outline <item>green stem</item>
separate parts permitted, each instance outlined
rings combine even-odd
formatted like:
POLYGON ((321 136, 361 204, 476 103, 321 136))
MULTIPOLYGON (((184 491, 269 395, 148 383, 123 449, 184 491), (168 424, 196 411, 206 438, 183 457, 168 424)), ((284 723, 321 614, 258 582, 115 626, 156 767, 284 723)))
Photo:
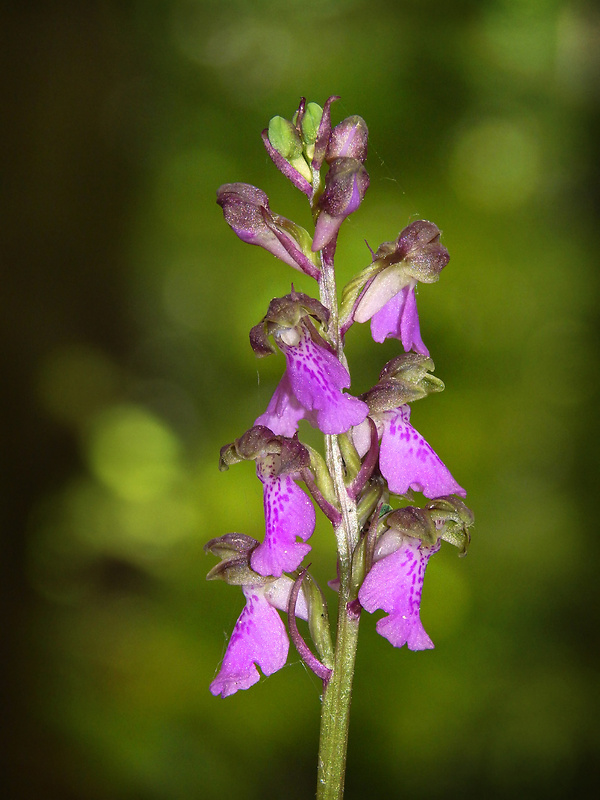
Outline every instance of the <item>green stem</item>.
MULTIPOLYGON (((337 436, 325 435, 326 460, 342 515, 341 523, 335 527, 340 577, 338 619, 335 653, 332 674, 322 697, 321 726, 318 763, 317 800, 339 800, 343 799, 352 687, 358 638, 359 616, 348 611, 349 603, 356 598, 352 583, 352 556, 359 539, 359 528, 355 502, 346 489, 344 467, 337 436)), ((329 333, 334 343, 341 362, 346 364, 339 328, 333 256, 335 249, 335 241, 322 251, 322 270, 320 284, 321 302, 330 310, 329 333)))
POLYGON ((340 588, 338 624, 334 666, 331 678, 325 690, 322 702, 321 721, 321 731, 319 749, 317 791, 317 800, 339 800, 343 799, 352 686, 358 637, 359 619, 347 614, 347 600, 340 588))

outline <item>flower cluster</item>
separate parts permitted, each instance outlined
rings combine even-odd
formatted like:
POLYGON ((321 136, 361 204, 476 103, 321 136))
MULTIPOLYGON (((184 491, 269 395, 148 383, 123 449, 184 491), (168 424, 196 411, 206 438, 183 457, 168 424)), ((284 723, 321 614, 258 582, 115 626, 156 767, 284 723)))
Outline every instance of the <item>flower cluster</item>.
POLYGON ((284 666, 290 643, 279 611, 287 612, 290 635, 303 659, 326 682, 331 673, 332 654, 325 602, 321 591, 301 567, 311 547, 308 541, 315 530, 315 503, 328 517, 351 551, 351 575, 344 575, 345 597, 349 615, 382 610, 388 615, 377 621, 377 630, 395 646, 418 650, 434 647, 418 616, 427 561, 447 541, 466 553, 473 517, 461 498, 466 494, 433 449, 411 424, 411 403, 443 388, 421 335, 416 302, 416 285, 436 282, 450 258, 435 224, 421 219, 410 224, 392 241, 379 245, 370 263, 344 287, 339 313, 335 296, 334 261, 337 238, 345 219, 360 208, 370 183, 366 167, 368 131, 363 118, 354 115, 331 127, 331 96, 322 108, 303 99, 292 120, 274 117, 262 135, 266 149, 278 170, 309 199, 314 222, 314 234, 271 210, 266 194, 252 185, 237 183, 221 186, 216 196, 226 221, 243 242, 259 246, 282 262, 312 278, 318 286, 320 299, 295 291, 271 301, 263 319, 250 330, 250 345, 259 359, 281 351, 286 369, 267 407, 245 434, 221 449, 220 469, 242 461, 253 461, 263 489, 265 530, 262 542, 236 532, 211 540, 205 548, 222 560, 208 575, 242 587, 246 602, 210 691, 225 697, 258 681, 257 664, 267 676, 284 666), (398 339, 404 350, 384 366, 375 385, 359 396, 348 393, 351 380, 343 350, 344 337, 353 324, 370 321, 373 340, 398 339), (297 438, 301 419, 325 434, 328 442, 326 459, 297 438), (314 656, 298 632, 296 617, 307 621, 320 660, 314 656), (422 493, 427 502, 422 508, 411 505, 414 491, 422 493), (350 517, 358 521, 355 533, 346 530, 350 517))

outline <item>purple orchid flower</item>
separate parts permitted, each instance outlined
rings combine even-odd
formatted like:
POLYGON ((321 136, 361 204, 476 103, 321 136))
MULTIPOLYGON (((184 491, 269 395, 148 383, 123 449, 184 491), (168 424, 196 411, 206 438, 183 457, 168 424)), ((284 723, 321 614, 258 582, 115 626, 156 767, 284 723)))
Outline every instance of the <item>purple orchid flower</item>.
POLYGON ((265 516, 265 537, 263 542, 252 549, 249 559, 252 570, 262 576, 280 577, 283 572, 296 570, 310 549, 310 545, 297 542, 295 537, 300 537, 304 542, 313 534, 316 520, 314 507, 308 495, 297 486, 296 482, 303 468, 310 464, 310 453, 298 440, 276 435, 268 426, 255 426, 238 439, 221 449, 220 466, 222 470, 243 460, 255 460, 258 479, 263 483, 263 500, 265 516))
POLYGON ((325 188, 318 202, 320 213, 316 223, 312 247, 312 251, 319 251, 336 238, 344 219, 359 208, 369 186, 369 176, 361 161, 356 158, 348 157, 341 157, 333 160, 325 179, 325 188))
MULTIPOLYGON (((417 431, 410 424, 410 406, 402 405, 395 409, 371 413, 370 415, 380 431, 381 439, 379 458, 380 472, 387 481, 390 492, 400 495, 406 494, 409 489, 422 492, 427 498, 435 498, 451 494, 466 496, 466 492, 456 481, 433 449, 417 431)), ((364 423, 353 431, 353 440, 361 457, 367 452, 370 442, 370 431, 364 423)))
POLYGON ((255 424, 265 425, 275 432, 290 436, 297 430, 299 419, 306 418, 315 427, 327 434, 340 434, 363 421, 368 413, 368 406, 362 401, 341 391, 350 386, 350 376, 348 371, 330 351, 314 342, 307 330, 298 331, 294 328, 275 336, 278 345, 286 357, 286 371, 271 400, 265 413, 256 420, 255 424))
MULTIPOLYGON (((237 621, 233 631, 219 672, 210 685, 212 695, 226 697, 240 690, 247 689, 260 680, 257 664, 265 676, 273 674, 285 665, 289 649, 289 641, 285 626, 277 610, 287 611, 290 593, 294 584, 293 580, 285 575, 276 580, 262 585, 247 584, 242 586, 246 601, 246 605, 237 621)), ((296 606, 295 615, 307 621, 308 611, 304 596, 300 592, 296 606)))
POLYGON ((275 352, 268 340, 270 334, 286 357, 286 371, 272 398, 266 412, 256 419, 255 425, 264 425, 279 435, 292 436, 297 429, 299 420, 305 418, 325 434, 337 434, 345 432, 365 419, 368 413, 368 406, 362 401, 341 391, 350 386, 350 374, 334 353, 331 347, 317 331, 311 320, 313 318, 323 324, 328 320, 328 312, 319 301, 297 292, 293 292, 286 297, 273 299, 266 315, 260 323, 252 329, 250 336, 252 346, 259 357, 275 352))
POLYGON ((375 550, 374 563, 367 575, 359 591, 359 600, 364 609, 371 613, 378 609, 385 611, 389 615, 377 621, 376 630, 396 647, 402 647, 405 643, 410 651, 432 649, 434 645, 421 623, 420 608, 423 583, 425 571, 429 558, 440 549, 441 542, 428 546, 422 543, 420 539, 410 536, 405 536, 391 530, 383 534, 375 550))
POLYGON ((263 484, 263 499, 265 518, 265 539, 252 553, 250 562, 253 570, 264 577, 270 575, 278 577, 284 572, 296 570, 311 549, 310 545, 297 542, 296 536, 305 541, 313 534, 316 522, 315 511, 310 499, 297 485, 294 479, 297 475, 285 474, 277 474, 277 465, 274 458, 268 456, 257 460, 257 475, 263 484))
POLYGON ((439 242, 440 232, 436 225, 424 220, 419 220, 406 227, 394 242, 383 243, 376 252, 373 264, 366 270, 364 287, 355 304, 352 316, 354 321, 361 323, 371 320, 371 331, 375 341, 382 342, 389 337, 398 338, 406 351, 413 350, 424 355, 429 354, 421 338, 416 302, 415 289, 417 282, 431 283, 439 280, 439 274, 449 261, 448 251, 439 242))

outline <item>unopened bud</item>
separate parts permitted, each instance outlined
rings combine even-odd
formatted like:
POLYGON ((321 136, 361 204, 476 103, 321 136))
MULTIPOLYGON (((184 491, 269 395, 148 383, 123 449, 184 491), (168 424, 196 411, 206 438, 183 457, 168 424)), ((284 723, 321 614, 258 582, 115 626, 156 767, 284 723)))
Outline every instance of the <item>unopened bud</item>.
POLYGON ((355 115, 345 119, 334 128, 331 135, 326 155, 326 161, 330 163, 337 158, 350 157, 364 162, 367 156, 368 130, 366 123, 360 116, 355 115))
POLYGON ((268 137, 269 141, 275 150, 295 169, 310 183, 312 182, 312 172, 303 155, 303 145, 299 134, 293 123, 280 116, 276 116, 270 120, 268 130, 268 137))
POLYGON ((360 161, 354 158, 338 158, 332 162, 325 181, 325 189, 319 200, 320 213, 316 225, 312 248, 313 252, 321 249, 335 238, 345 218, 358 209, 364 197, 369 185, 369 175, 360 161))
POLYGON ((315 145, 323 113, 323 109, 317 103, 311 102, 306 105, 300 124, 302 137, 304 145, 304 149, 307 159, 312 160, 315 150, 315 145))

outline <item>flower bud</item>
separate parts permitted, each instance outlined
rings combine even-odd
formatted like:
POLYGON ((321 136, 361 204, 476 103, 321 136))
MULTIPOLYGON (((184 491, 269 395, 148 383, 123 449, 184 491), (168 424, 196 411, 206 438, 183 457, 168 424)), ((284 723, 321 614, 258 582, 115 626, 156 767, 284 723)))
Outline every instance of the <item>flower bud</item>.
POLYGON ((369 186, 369 175, 360 161, 355 158, 336 158, 331 164, 325 180, 325 189, 318 202, 320 212, 316 225, 312 248, 313 251, 320 250, 335 238, 344 220, 359 207, 369 186))
POLYGON ((267 195, 261 190, 251 185, 242 183, 234 183, 221 186, 217 192, 217 203, 221 206, 226 221, 241 240, 250 244, 260 246, 294 268, 318 278, 318 269, 309 246, 311 240, 307 231, 286 218, 271 212, 267 195))
POLYGON ((300 126, 302 139, 304 144, 304 149, 307 159, 312 160, 315 150, 315 145, 319 131, 319 129, 323 115, 323 110, 317 103, 311 102, 305 106, 304 113, 301 119, 300 126))
POLYGON ((367 153, 368 131, 366 123, 360 116, 355 115, 345 119, 334 128, 331 135, 325 159, 329 163, 338 158, 349 157, 354 158, 362 162, 366 161, 367 153))
POLYGON ((303 155, 303 145, 299 134, 293 123, 280 116, 276 116, 270 120, 268 128, 268 137, 269 141, 275 150, 295 169, 310 183, 312 182, 312 173, 310 168, 303 155))

